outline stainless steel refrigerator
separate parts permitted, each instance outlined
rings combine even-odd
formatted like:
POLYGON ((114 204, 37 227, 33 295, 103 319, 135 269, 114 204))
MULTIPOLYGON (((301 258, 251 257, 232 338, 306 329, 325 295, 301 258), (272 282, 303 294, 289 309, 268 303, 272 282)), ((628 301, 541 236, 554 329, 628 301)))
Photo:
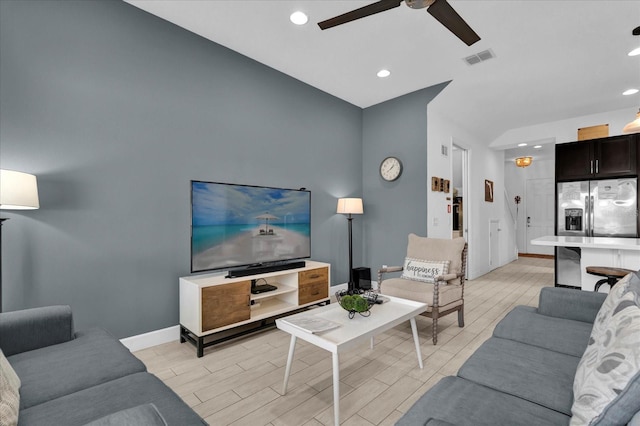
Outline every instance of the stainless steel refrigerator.
MULTIPOLYGON (((556 236, 609 237, 621 237, 638 238, 638 211, 637 178, 622 178, 602 180, 567 182, 557 182, 557 221, 556 236)), ((580 287, 581 283, 580 254, 580 248, 558 247, 556 251, 556 285, 580 287)))

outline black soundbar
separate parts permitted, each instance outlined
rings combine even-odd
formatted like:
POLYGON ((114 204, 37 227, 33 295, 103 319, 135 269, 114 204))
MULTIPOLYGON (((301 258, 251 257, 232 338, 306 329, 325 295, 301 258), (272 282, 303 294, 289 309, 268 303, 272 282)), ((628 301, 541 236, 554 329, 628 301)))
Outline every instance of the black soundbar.
POLYGON ((240 269, 229 270, 226 278, 231 278, 247 276, 260 274, 280 271, 285 270, 302 268, 306 266, 306 261, 293 261, 293 262, 273 264, 269 264, 249 267, 240 269))

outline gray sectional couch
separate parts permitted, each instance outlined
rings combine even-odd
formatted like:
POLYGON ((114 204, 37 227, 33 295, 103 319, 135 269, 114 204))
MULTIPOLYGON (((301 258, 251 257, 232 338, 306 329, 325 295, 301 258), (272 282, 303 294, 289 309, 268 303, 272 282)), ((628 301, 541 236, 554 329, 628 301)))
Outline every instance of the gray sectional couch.
POLYGON ((206 423, 169 388, 161 381, 146 371, 145 365, 117 340, 105 331, 98 329, 74 333, 71 309, 67 306, 52 306, 12 312, 0 313, 0 349, 20 380, 18 425, 22 426, 41 425, 102 425, 202 425, 206 423))
POLYGON ((538 308, 519 306, 514 309, 496 326, 493 334, 460 368, 457 375, 444 378, 419 399, 398 422, 398 426, 495 425, 523 426, 560 425, 640 425, 640 308, 640 279, 634 274, 630 274, 611 291, 616 296, 561 288, 545 288, 541 290, 538 308), (618 370, 625 370, 621 376, 616 376, 618 370), (621 349, 613 347, 616 340, 621 349), (605 394, 601 400, 599 393, 605 394))

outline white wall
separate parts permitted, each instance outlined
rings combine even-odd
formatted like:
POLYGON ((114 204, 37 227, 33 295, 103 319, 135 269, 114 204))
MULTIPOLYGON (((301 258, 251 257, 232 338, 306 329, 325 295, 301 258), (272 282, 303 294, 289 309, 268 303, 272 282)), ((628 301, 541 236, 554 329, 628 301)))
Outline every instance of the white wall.
POLYGON ((526 193, 526 183, 528 179, 555 178, 555 159, 553 158, 542 160, 536 160, 535 158, 531 165, 525 168, 518 168, 513 161, 509 160, 504 162, 506 196, 506 200, 514 218, 517 216, 517 220, 514 224, 518 252, 523 253, 527 253, 526 240, 526 219, 527 203, 529 198, 526 193), (514 199, 516 195, 520 196, 522 200, 517 210, 514 199))
POLYGON ((589 115, 576 117, 524 127, 512 129, 507 131, 502 135, 491 142, 490 147, 498 149, 510 148, 515 146, 521 142, 535 141, 554 138, 557 143, 571 142, 577 140, 577 129, 592 126, 604 124, 609 124, 609 136, 620 135, 624 126, 635 118, 637 113, 637 108, 628 108, 589 115))
MULTIPOLYGON (((483 141, 453 122, 440 111, 438 100, 447 96, 447 88, 428 105, 428 153, 427 166, 429 191, 427 196, 428 210, 427 234, 431 237, 442 238, 451 238, 452 219, 451 214, 447 212, 447 205, 451 203, 446 197, 452 197, 452 193, 446 194, 429 190, 431 176, 452 179, 452 156, 443 157, 441 153, 441 145, 446 145, 451 155, 453 143, 468 150, 470 168, 469 173, 469 186, 465 191, 465 202, 468 213, 464 218, 469 234, 468 279, 476 278, 490 271, 489 226, 490 219, 499 219, 501 226, 505 223, 504 210, 504 177, 503 152, 486 148, 487 141, 483 141), (494 203, 484 202, 484 179, 492 180, 494 184, 494 203)), ((514 260, 512 253, 508 253, 506 242, 515 238, 501 231, 499 263, 498 267, 514 260)))

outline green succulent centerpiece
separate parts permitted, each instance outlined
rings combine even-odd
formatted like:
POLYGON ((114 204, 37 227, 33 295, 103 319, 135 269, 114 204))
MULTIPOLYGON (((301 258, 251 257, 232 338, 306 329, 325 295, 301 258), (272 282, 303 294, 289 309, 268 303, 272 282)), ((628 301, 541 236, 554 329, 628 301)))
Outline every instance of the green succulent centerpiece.
POLYGON ((351 294, 345 291, 336 293, 336 298, 341 307, 347 311, 350 319, 354 318, 356 312, 362 316, 368 317, 371 313, 370 308, 375 302, 377 297, 377 293, 367 293, 363 295, 357 294, 351 294))

